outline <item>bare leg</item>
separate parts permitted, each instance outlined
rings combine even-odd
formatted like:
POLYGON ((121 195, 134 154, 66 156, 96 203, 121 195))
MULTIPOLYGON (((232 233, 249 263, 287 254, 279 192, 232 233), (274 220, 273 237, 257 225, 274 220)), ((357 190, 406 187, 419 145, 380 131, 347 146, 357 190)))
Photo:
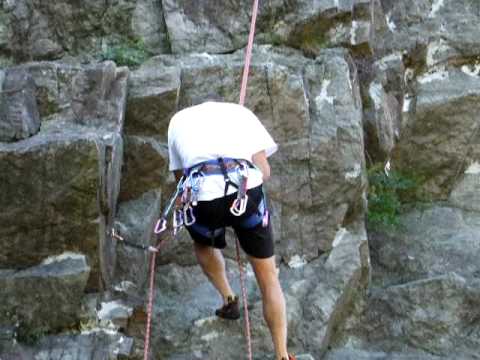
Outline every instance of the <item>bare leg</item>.
POLYGON ((224 304, 226 304, 228 297, 235 296, 230 286, 226 275, 225 262, 221 251, 212 247, 200 245, 196 243, 194 243, 195 252, 198 262, 206 276, 218 291, 222 297, 224 304))
POLYGON ((272 257, 266 259, 262 259, 251 257, 249 259, 255 273, 258 284, 262 294, 264 317, 270 330, 275 349, 277 359, 280 360, 284 358, 288 359, 287 344, 287 323, 285 299, 281 288, 275 263, 275 259, 273 255, 272 257))

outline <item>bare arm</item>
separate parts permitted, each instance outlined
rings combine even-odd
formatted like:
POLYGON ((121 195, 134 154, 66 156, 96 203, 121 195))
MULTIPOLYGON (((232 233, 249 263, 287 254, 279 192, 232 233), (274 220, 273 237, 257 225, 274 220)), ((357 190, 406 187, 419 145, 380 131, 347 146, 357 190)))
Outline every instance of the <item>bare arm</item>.
POLYGON ((252 157, 252 162, 259 168, 263 175, 263 182, 267 181, 270 177, 270 166, 267 159, 266 153, 264 150, 254 154, 252 157))

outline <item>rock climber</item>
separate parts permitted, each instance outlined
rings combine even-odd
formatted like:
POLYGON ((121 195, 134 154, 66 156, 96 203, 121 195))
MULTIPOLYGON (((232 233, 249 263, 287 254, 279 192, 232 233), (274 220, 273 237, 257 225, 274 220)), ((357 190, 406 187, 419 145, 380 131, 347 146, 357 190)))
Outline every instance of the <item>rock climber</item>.
POLYGON ((262 296, 264 317, 271 333, 277 360, 296 360, 287 350, 287 324, 285 300, 278 277, 275 261, 271 226, 262 184, 270 178, 270 167, 267 158, 277 150, 277 145, 254 113, 241 105, 218 101, 206 101, 186 108, 176 113, 171 119, 168 130, 169 169, 174 172, 177 181, 184 181, 184 192, 177 202, 177 211, 183 212, 183 221, 194 243, 194 249, 198 262, 206 276, 221 296, 223 304, 215 313, 220 318, 235 320, 240 317, 239 300, 232 289, 226 275, 225 262, 221 249, 226 248, 225 227, 232 227, 254 271, 262 296))

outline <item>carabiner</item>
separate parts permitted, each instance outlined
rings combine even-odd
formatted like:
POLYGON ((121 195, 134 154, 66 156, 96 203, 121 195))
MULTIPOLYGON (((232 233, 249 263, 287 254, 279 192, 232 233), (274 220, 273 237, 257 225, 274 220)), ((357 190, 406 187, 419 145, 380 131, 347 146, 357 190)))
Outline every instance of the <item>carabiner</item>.
POLYGON ((173 216, 173 236, 177 236, 176 235, 178 231, 184 223, 183 220, 182 211, 177 209, 177 210, 174 211, 173 216))
POLYGON ((159 234, 166 230, 167 226, 167 220, 163 217, 161 217, 157 222, 155 228, 154 227, 154 232, 155 234, 159 234))
POLYGON ((248 195, 245 194, 242 198, 236 198, 232 204, 230 208, 230 212, 235 216, 240 216, 245 213, 247 205, 248 199, 248 195))
POLYGON ((194 224, 196 220, 196 219, 193 213, 193 208, 189 205, 191 204, 188 204, 184 207, 183 212, 183 222, 185 226, 190 226, 194 224))

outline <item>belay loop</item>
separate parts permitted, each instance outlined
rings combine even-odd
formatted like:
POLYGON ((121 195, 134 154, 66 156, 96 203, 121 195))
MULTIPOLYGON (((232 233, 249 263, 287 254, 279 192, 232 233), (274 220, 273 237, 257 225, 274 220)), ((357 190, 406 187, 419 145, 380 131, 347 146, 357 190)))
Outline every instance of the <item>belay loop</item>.
POLYGON ((232 204, 230 208, 231 213, 236 216, 240 216, 244 214, 246 210, 248 199, 247 191, 248 173, 248 167, 242 164, 239 169, 238 174, 239 172, 240 182, 238 186, 238 190, 237 197, 232 204))

